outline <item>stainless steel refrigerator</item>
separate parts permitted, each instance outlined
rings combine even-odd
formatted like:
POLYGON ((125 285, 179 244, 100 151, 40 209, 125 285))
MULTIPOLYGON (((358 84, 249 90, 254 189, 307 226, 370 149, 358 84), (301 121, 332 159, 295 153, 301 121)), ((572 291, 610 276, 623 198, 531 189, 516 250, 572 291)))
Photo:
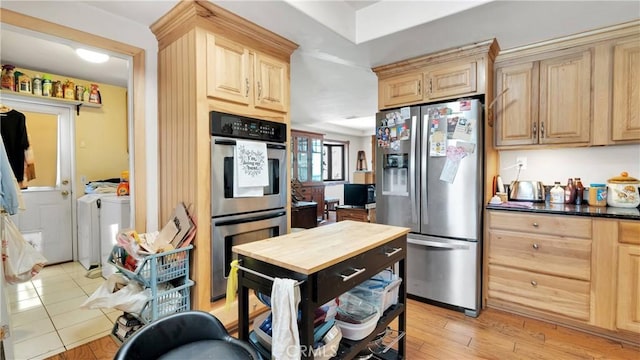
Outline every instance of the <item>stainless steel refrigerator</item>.
POLYGON ((475 99, 403 108, 377 113, 376 193, 377 223, 409 227, 407 261, 408 270, 406 282, 408 294, 461 308, 469 316, 477 316, 480 308, 482 235, 483 151, 482 103, 475 99))

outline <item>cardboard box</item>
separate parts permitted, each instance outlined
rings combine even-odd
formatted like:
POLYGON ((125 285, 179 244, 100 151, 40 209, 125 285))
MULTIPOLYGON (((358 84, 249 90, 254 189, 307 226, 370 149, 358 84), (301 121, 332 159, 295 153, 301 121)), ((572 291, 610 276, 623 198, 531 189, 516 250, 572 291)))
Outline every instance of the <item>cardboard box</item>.
POLYGON ((372 171, 355 171, 354 174, 353 179, 353 183, 356 184, 373 184, 375 183, 375 179, 374 174, 372 171))

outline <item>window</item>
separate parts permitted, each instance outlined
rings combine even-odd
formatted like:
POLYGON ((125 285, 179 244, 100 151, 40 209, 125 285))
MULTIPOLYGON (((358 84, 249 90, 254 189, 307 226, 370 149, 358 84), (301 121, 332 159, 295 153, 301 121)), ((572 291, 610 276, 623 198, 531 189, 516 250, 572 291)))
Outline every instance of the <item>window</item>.
POLYGON ((323 181, 345 181, 345 175, 347 172, 346 166, 347 162, 348 146, 348 142, 335 141, 325 140, 323 147, 323 181))

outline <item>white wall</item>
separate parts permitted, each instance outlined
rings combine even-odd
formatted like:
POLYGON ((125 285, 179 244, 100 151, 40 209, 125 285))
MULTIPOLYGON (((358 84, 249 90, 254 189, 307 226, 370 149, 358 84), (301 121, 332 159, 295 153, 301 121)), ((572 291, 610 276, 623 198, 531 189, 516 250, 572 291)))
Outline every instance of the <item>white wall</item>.
POLYGON ((116 16, 83 2, 71 1, 12 1, 2 0, 1 7, 7 9, 79 30, 134 46, 145 50, 145 105, 146 161, 147 181, 145 185, 147 202, 147 231, 154 231, 158 229, 158 218, 157 145, 157 41, 149 28, 122 17, 116 16))
POLYGON ((527 157, 527 169, 521 171, 520 180, 532 180, 541 181, 546 185, 553 185, 553 181, 560 181, 564 186, 569 178, 580 177, 585 187, 592 183, 606 183, 607 179, 619 175, 621 171, 626 171, 635 178, 640 178, 640 145, 618 145, 614 146, 605 146, 582 148, 567 148, 536 150, 521 150, 501 151, 499 173, 506 185, 517 177, 517 167, 506 169, 516 163, 516 157, 527 157))

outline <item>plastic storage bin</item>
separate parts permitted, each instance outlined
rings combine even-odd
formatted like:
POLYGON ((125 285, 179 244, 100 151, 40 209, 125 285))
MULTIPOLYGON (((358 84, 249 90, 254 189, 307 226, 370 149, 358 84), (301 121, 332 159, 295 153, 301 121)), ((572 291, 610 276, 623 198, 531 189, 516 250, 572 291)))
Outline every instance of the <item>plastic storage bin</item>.
POLYGON ((195 283, 188 279, 184 284, 166 291, 159 292, 148 301, 143 308, 140 315, 140 316, 144 322, 149 323, 163 317, 171 314, 190 310, 190 287, 195 283))
MULTIPOLYGON (((323 336, 321 341, 325 344, 313 350, 314 358, 316 360, 327 360, 337 355, 340 342, 342 338, 342 333, 339 327, 334 324, 323 336)), ((255 317, 253 324, 253 332, 259 345, 270 353, 272 344, 272 338, 259 327, 272 312, 268 311, 255 317)))
POLYGON ((138 266, 135 271, 131 271, 123 267, 127 253, 124 248, 115 245, 109 257, 109 262, 113 264, 130 279, 136 280, 147 287, 181 277, 187 277, 189 273, 189 251, 194 247, 190 244, 189 246, 160 253, 147 256, 144 259, 138 266))
POLYGON ((353 294, 366 301, 374 305, 378 310, 382 314, 392 305, 397 303, 398 299, 399 286, 403 280, 389 270, 384 270, 369 280, 367 280, 349 291, 349 293, 353 294))
POLYGON ((357 341, 362 339, 369 335, 376 327, 381 315, 374 305, 355 295, 350 292, 342 294, 339 298, 339 304, 336 317, 336 324, 341 330, 343 337, 347 339, 357 341))

